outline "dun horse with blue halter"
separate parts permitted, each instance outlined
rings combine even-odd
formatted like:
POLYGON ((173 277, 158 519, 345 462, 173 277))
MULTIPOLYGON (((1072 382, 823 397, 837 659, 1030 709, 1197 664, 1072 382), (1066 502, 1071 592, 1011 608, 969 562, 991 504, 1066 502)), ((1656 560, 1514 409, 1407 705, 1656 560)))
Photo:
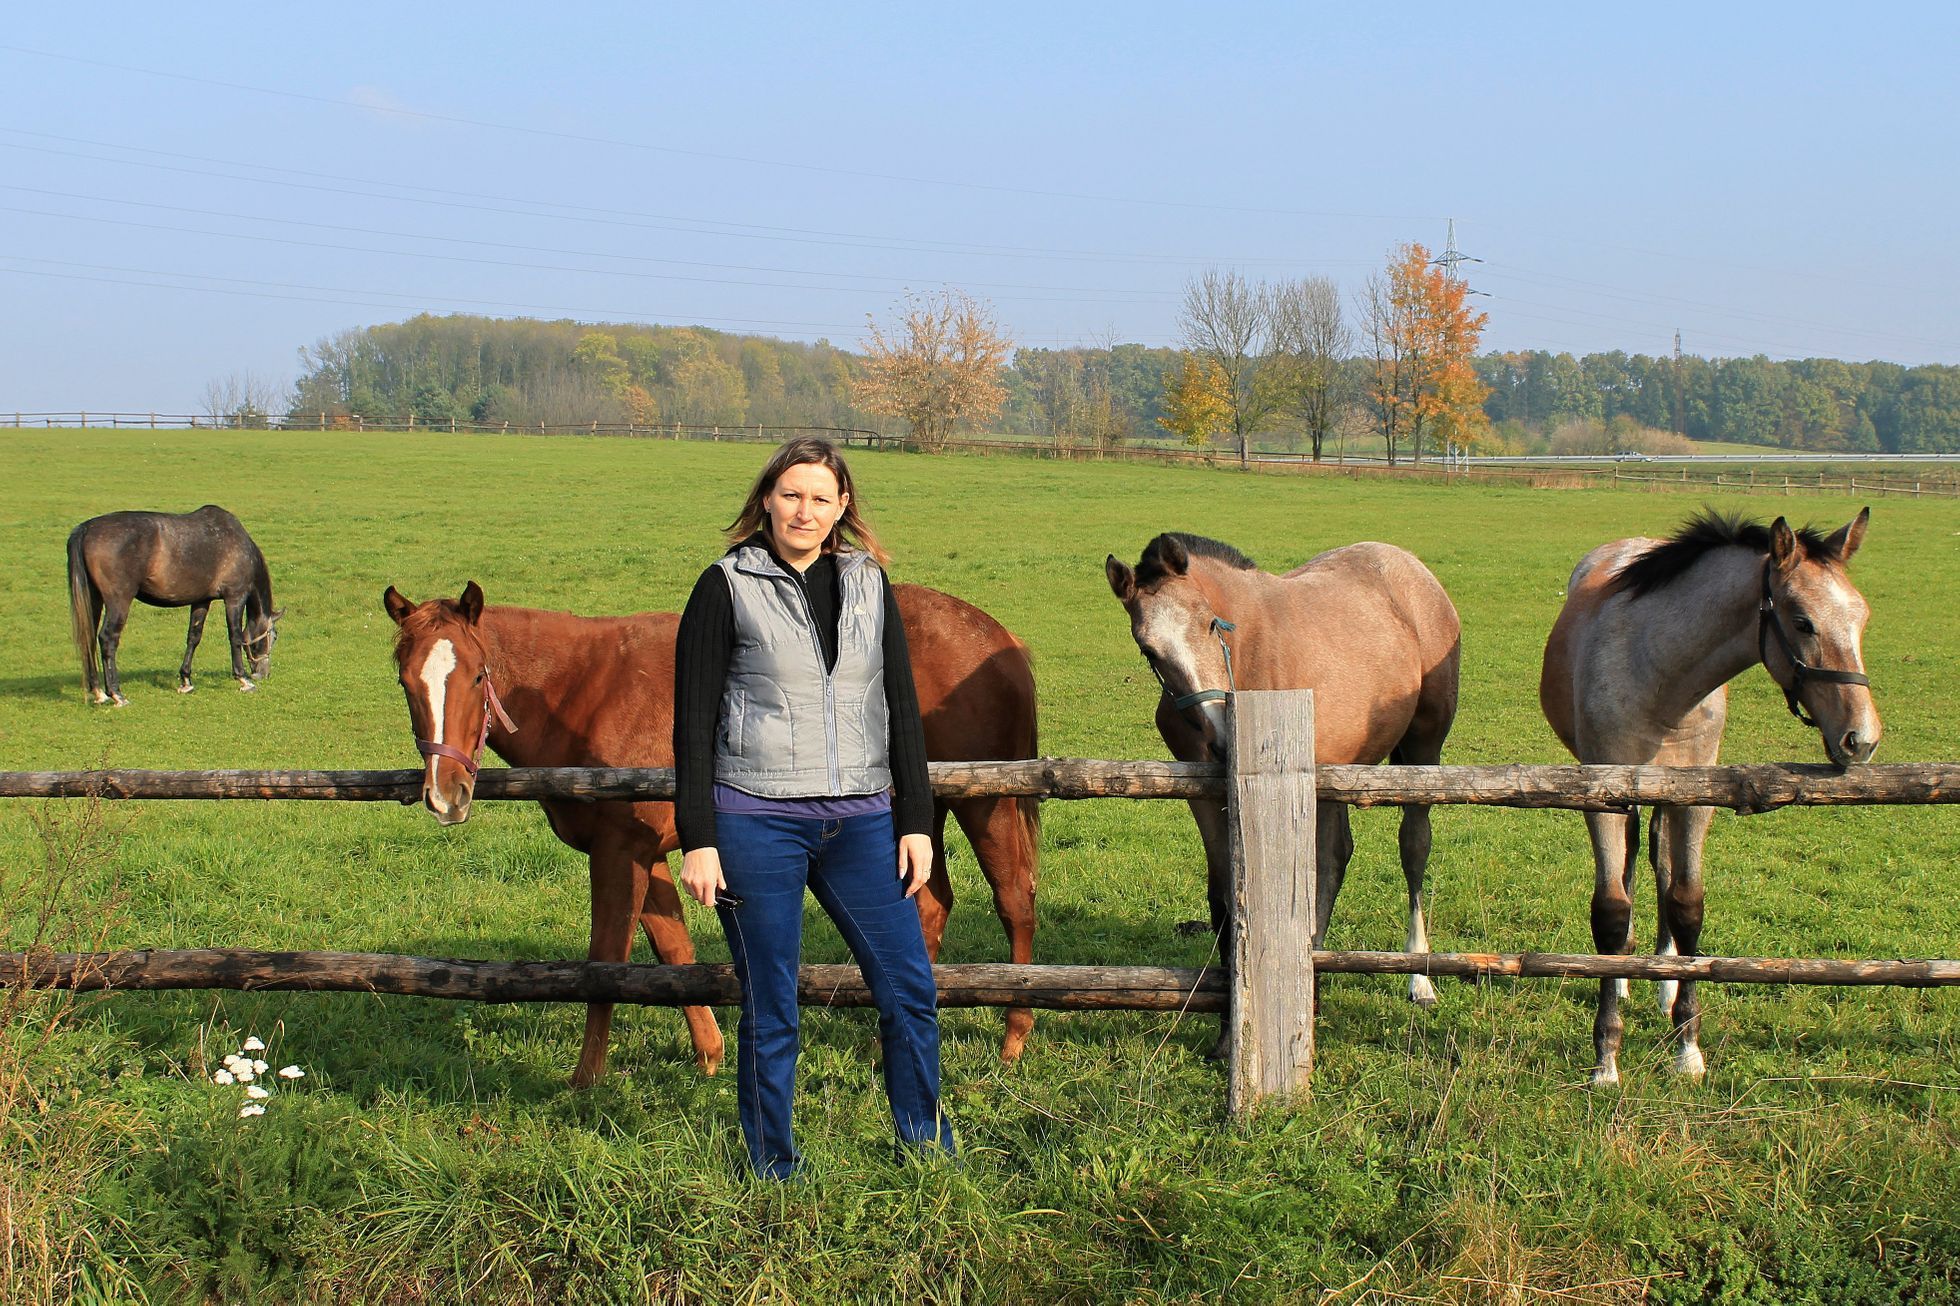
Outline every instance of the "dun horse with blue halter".
MULTIPOLYGON (((1110 555, 1105 564, 1108 583, 1129 614, 1132 634, 1162 687, 1155 722, 1172 754, 1183 761, 1224 760, 1226 705, 1235 689, 1314 689, 1316 760, 1327 764, 1437 764, 1457 707, 1460 647, 1459 617, 1441 585, 1418 558, 1384 543, 1358 543, 1323 553, 1281 577, 1260 570, 1242 553, 1216 540, 1170 532, 1151 540, 1134 571, 1110 555)), ((1315 947, 1322 941, 1353 848, 1346 803, 1319 803, 1315 947)), ((1429 950, 1421 896, 1432 837, 1427 806, 1404 806, 1398 846, 1408 889, 1407 950, 1429 950)), ((1222 931, 1228 918, 1229 873, 1224 806, 1217 800, 1189 802, 1205 848, 1212 929, 1222 931)), ((1409 995, 1426 1006, 1436 999, 1428 977, 1412 976, 1409 995)))
POLYGON ((86 692, 95 703, 127 704, 120 690, 117 654, 122 632, 134 600, 156 607, 190 607, 189 629, 177 687, 180 693, 192 692, 192 661, 211 603, 223 601, 233 674, 242 690, 250 691, 267 674, 279 611, 274 609, 269 574, 263 555, 234 515, 213 504, 186 515, 139 511, 117 512, 87 520, 72 531, 67 542, 72 634, 83 665, 86 692))
MULTIPOLYGON (((1540 690, 1542 710, 1563 743, 1584 764, 1714 765, 1726 722, 1726 683, 1754 664, 1765 665, 1798 720, 1819 730, 1827 756, 1841 768, 1869 761, 1883 730, 1863 668, 1861 642, 1870 609, 1844 570, 1864 538, 1869 510, 1830 536, 1791 528, 1780 516, 1770 526, 1706 511, 1669 539, 1627 538, 1594 548, 1576 566, 1545 651, 1540 690)), ((1691 955, 1698 950, 1704 915, 1701 857, 1712 809, 1659 807, 1651 815, 1649 849, 1657 890, 1657 953, 1691 955)), ((1633 950, 1631 895, 1639 848, 1638 815, 1631 813, 1586 813, 1596 871, 1591 926, 1601 954, 1626 954, 1633 950)), ((1666 981, 1658 986, 1661 1011, 1673 1021, 1676 1071, 1692 1077, 1704 1074, 1695 983, 1666 981)), ((1602 981, 1595 1023, 1595 1086, 1617 1083, 1626 980, 1602 981)))

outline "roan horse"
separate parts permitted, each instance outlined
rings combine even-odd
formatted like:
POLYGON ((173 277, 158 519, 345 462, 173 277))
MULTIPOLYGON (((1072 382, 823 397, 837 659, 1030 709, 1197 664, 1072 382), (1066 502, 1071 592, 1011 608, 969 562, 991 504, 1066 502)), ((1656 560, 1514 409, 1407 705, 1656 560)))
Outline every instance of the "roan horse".
MULTIPOLYGON (((1458 700, 1460 629, 1457 613, 1440 583, 1416 557, 1390 544, 1363 542, 1324 552, 1282 577, 1265 572, 1232 547, 1202 537, 1170 532, 1150 541, 1134 571, 1110 555, 1104 564, 1110 587, 1129 613, 1133 637, 1162 684, 1155 723, 1174 756, 1186 761, 1224 759, 1225 705, 1234 689, 1314 689, 1316 761, 1331 764, 1437 764, 1458 700)), ((1347 804, 1323 801, 1318 808, 1316 920, 1312 946, 1320 946, 1353 849, 1347 804)), ((1404 806, 1398 844, 1408 892, 1407 950, 1428 951, 1421 894, 1432 840, 1427 806, 1404 806)), ((1189 802, 1206 850, 1211 928, 1222 933, 1228 918, 1229 871, 1224 804, 1195 798, 1189 802)), ((1427 976, 1411 976, 1410 998, 1431 1005, 1436 995, 1427 976)))
POLYGON ((243 691, 255 689, 255 679, 266 677, 280 611, 274 610, 269 574, 263 555, 234 515, 213 504, 186 515, 127 510, 93 518, 77 526, 67 539, 67 553, 73 639, 82 661, 87 695, 95 702, 127 705, 119 687, 117 650, 133 599, 157 607, 190 607, 188 636, 178 684, 179 693, 192 693, 192 660, 212 601, 223 601, 233 673, 243 691), (102 660, 98 677, 97 642, 102 660))
MULTIPOLYGON (((1781 516, 1768 526, 1706 511, 1668 539, 1623 539, 1596 547, 1576 565, 1545 651, 1540 691, 1542 709, 1560 739, 1582 764, 1714 765, 1727 718, 1726 682, 1760 661, 1783 690, 1791 712, 1820 730, 1828 757, 1841 768, 1864 762, 1874 753, 1882 728, 1862 667, 1861 638, 1870 610, 1843 567, 1863 541, 1869 510, 1827 538, 1807 528, 1794 533, 1781 516)), ((1661 955, 1694 955, 1705 916, 1701 853, 1713 809, 1658 806, 1650 817, 1650 854, 1657 890, 1656 951, 1661 955)), ((1633 952, 1631 896, 1639 849, 1638 813, 1586 813, 1596 874, 1590 919, 1597 951, 1611 956, 1633 952)), ((1670 1017, 1677 1038, 1674 1070, 1692 1077, 1704 1074, 1695 983, 1664 981, 1657 986, 1662 1014, 1670 1017)), ((1595 1087, 1617 1083, 1626 980, 1604 980, 1595 1020, 1595 1087)))
MULTIPOLYGON (((473 580, 458 599, 413 603, 389 586, 383 604, 398 628, 395 658, 416 738, 426 758, 423 802, 443 825, 467 820, 483 746, 515 766, 671 767, 675 639, 679 616, 668 612, 597 618, 485 603, 473 580)), ((916 585, 897 585, 894 593, 907 634, 929 757, 938 761, 1023 759, 1036 756, 1035 689, 1028 649, 989 616, 954 596, 916 585)), ((554 834, 589 857, 591 884, 590 960, 626 961, 636 916, 662 962, 681 965, 695 958, 666 856, 679 846, 671 802, 596 802, 542 801, 554 834)), ((944 851, 944 823, 949 809, 965 831, 993 893, 1015 962, 1031 962, 1039 837, 1035 798, 975 798, 936 801, 934 873, 918 902, 929 952, 936 960, 954 897, 944 851)), ((588 1087, 606 1070, 612 1004, 591 1004, 573 1084, 588 1087)), ((710 1007, 685 1008, 697 1064, 712 1074, 723 1057, 723 1039, 710 1007)), ((1032 1012, 1016 1007, 1008 1013, 1000 1056, 1009 1062, 1019 1057, 1032 1025, 1032 1012)))

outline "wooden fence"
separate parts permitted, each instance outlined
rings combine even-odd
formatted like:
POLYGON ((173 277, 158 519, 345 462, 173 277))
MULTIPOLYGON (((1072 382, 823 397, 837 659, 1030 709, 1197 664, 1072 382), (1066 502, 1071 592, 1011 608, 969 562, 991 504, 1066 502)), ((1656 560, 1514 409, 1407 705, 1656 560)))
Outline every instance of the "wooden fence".
MULTIPOLYGON (((1065 799, 1227 797, 1232 850, 1233 919, 1223 968, 948 965, 935 968, 942 1005, 1228 1013, 1231 1053, 1228 1105, 1234 1113, 1305 1086, 1312 1063, 1315 972, 1482 976, 1681 979, 1727 982, 1928 987, 1960 985, 1960 961, 1312 951, 1301 944, 1314 933, 1314 802, 1333 799, 1361 806, 1414 803, 1595 810, 1662 804, 1718 806, 1749 814, 1789 806, 1960 803, 1960 764, 1870 766, 1848 771, 1805 765, 1675 768, 1607 766, 1316 767, 1311 692, 1244 692, 1234 698, 1230 765, 1056 759, 932 764, 933 788, 940 796, 1019 795, 1065 799)), ((377 992, 480 1001, 610 1001, 656 1005, 733 1004, 740 995, 729 966, 647 966, 579 961, 502 963, 369 954, 198 949, 87 954, 0 954, 0 984, 77 989, 219 989, 377 992)), ((0 798, 247 799, 417 802, 424 773, 420 769, 376 771, 0 772, 0 798)), ((650 768, 485 769, 477 779, 478 800, 664 800, 673 797, 673 771, 650 768)), ((871 1000, 855 966, 804 966, 799 998, 809 1004, 864 1006, 871 1000)))

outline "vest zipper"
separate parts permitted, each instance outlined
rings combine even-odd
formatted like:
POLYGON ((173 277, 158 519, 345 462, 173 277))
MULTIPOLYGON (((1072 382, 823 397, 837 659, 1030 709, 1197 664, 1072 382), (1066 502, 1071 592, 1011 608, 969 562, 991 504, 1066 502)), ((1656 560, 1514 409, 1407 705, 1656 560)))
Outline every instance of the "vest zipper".
MULTIPOLYGON (((839 796, 841 789, 841 765, 837 733, 834 681, 834 668, 827 665, 813 606, 807 592, 807 575, 792 575, 791 579, 802 601, 823 685, 827 776, 831 797, 839 796)), ((842 579, 840 575, 840 624, 842 579)), ((839 634, 841 658, 841 628, 839 634)))

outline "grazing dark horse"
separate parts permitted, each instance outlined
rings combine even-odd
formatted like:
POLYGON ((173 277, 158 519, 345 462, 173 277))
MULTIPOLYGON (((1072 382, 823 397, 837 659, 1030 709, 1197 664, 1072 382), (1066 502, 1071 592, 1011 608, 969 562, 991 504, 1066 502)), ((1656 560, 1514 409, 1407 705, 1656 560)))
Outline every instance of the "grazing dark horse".
POLYGON ((87 520, 69 534, 67 551, 73 637, 84 668, 86 692, 97 703, 127 704, 119 688, 117 649, 133 600, 157 607, 190 607, 189 631, 178 686, 179 693, 192 692, 192 660, 212 601, 223 601, 234 677, 245 692, 267 674, 279 611, 274 609, 269 574, 263 555, 235 516, 213 504, 188 514, 130 511, 112 513, 87 520))
MULTIPOLYGON (((1324 552, 1282 577, 1266 573, 1232 547, 1203 537, 1170 532, 1150 541, 1134 571, 1110 555, 1105 562, 1109 585, 1130 615, 1132 635, 1162 684, 1155 724, 1175 757, 1187 761, 1224 759, 1224 706, 1234 689, 1314 689, 1315 693, 1315 756, 1323 764, 1438 764, 1458 701, 1460 629, 1457 613, 1440 583, 1416 557, 1389 544, 1363 542, 1324 552)), ((1346 803, 1319 803, 1315 946, 1320 947, 1353 849, 1346 803)), ((1404 806, 1398 844, 1408 892, 1407 951, 1429 950, 1421 897, 1432 838, 1427 806, 1404 806)), ((1228 918, 1230 886, 1225 806, 1216 799, 1189 800, 1205 848, 1212 929, 1222 933, 1228 918)), ((1436 1001, 1429 978, 1415 974, 1410 983, 1411 999, 1426 1006, 1436 1001)))
MULTIPOLYGON (((1870 609, 1844 570, 1863 540, 1869 510, 1827 538, 1809 529, 1794 532, 1780 516, 1769 526, 1707 511, 1666 540, 1634 537, 1600 545, 1578 562, 1545 650, 1540 691, 1542 711, 1563 743, 1581 763, 1686 766, 1715 764, 1726 723, 1726 682, 1760 661, 1782 689, 1791 712, 1820 730, 1828 757, 1841 768, 1870 760, 1882 730, 1862 663, 1861 640, 1870 609)), ((1661 955, 1695 955, 1705 915, 1700 855, 1713 812, 1708 808, 1661 806, 1650 816, 1650 855, 1657 889, 1656 951, 1661 955)), ((1622 955, 1633 951, 1631 896, 1639 849, 1638 813, 1587 813, 1596 876, 1591 912, 1595 946, 1602 955, 1622 955)), ((1662 1014, 1671 1018, 1677 1044, 1673 1069, 1692 1078, 1704 1073, 1695 982, 1662 981, 1657 987, 1662 1014)), ((1604 980, 1595 1020, 1595 1087, 1617 1083, 1626 980, 1604 980)))
MULTIPOLYGON (((398 628, 395 657, 417 742, 427 759, 423 791, 426 807, 445 825, 467 820, 482 747, 516 766, 671 767, 676 615, 670 612, 599 618, 484 604, 480 586, 470 581, 459 599, 413 603, 389 586, 383 604, 398 628)), ((1036 757, 1035 687, 1026 647, 984 612, 950 595, 915 585, 897 585, 895 595, 908 640, 930 759, 944 761, 1036 757)), ((695 955, 666 857, 679 846, 671 802, 545 802, 541 802, 555 835, 589 857, 591 882, 590 960, 627 961, 636 917, 662 962, 690 963, 695 955)), ((929 952, 936 960, 954 896, 944 854, 944 819, 951 810, 970 839, 1017 962, 1032 961, 1039 808, 1033 798, 970 798, 936 803, 934 875, 918 902, 929 952)), ((591 1004, 573 1085, 588 1086, 606 1070, 612 1004, 591 1004)), ((712 1074, 723 1057, 723 1038, 710 1008, 685 1008, 697 1064, 712 1074)), ((1010 1062, 1019 1056, 1032 1025, 1031 1011, 1009 1010, 1000 1056, 1010 1062)))

